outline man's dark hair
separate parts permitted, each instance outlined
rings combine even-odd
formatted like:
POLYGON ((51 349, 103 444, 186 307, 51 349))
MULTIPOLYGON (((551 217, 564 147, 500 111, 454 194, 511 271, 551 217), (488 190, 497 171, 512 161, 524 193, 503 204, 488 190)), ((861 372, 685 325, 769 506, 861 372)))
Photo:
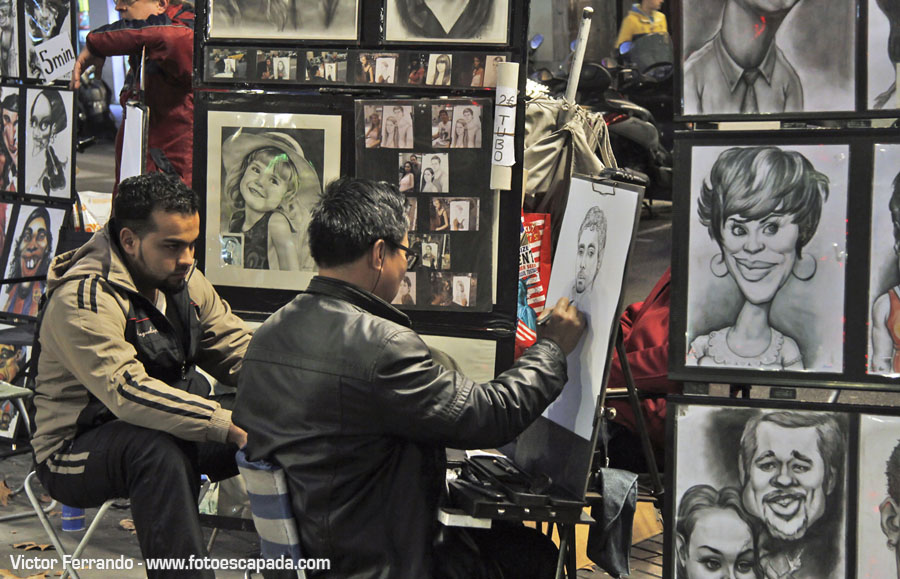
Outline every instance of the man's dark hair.
POLYGON ((155 222, 151 217, 152 211, 159 210, 170 213, 179 213, 185 215, 191 215, 199 211, 199 196, 179 179, 159 172, 155 172, 128 178, 119 183, 118 189, 113 208, 114 216, 119 227, 127 227, 140 237, 155 230, 155 222))
POLYGON ((57 91, 49 90, 43 90, 38 95, 32 105, 32 114, 37 100, 41 95, 47 99, 50 109, 50 116, 52 127, 51 133, 55 135, 66 129, 68 121, 64 103, 61 96, 57 91))
MULTIPOLYGON (((26 231, 31 223, 38 219, 43 219, 47 227, 47 248, 36 271, 39 276, 46 275, 49 268, 50 261, 53 255, 53 238, 51 222, 49 212, 45 207, 36 207, 29 215, 23 227, 18 239, 15 240, 13 251, 13 255, 9 277, 14 279, 23 277, 21 266, 21 244, 24 238, 26 231)), ((7 292, 11 291, 14 286, 10 286, 7 292)))
POLYGON ((900 440, 894 448, 886 464, 886 471, 888 495, 895 503, 900 504, 900 440))
POLYGON ((393 184, 382 182, 344 177, 329 184, 313 209, 308 231, 311 255, 319 267, 334 267, 353 262, 359 258, 380 238, 395 246, 401 244, 408 228, 403 196, 393 184))
POLYGON ((787 411, 778 411, 755 416, 746 423, 741 439, 739 455, 743 478, 741 483, 746 484, 750 475, 751 463, 758 449, 757 430, 761 422, 769 422, 785 428, 799 428, 814 427, 817 433, 817 447, 822 457, 825 468, 824 486, 834 483, 836 488, 843 476, 844 456, 844 444, 843 435, 837 421, 827 414, 812 412, 808 413, 787 411))
POLYGON ((18 113, 18 98, 16 94, 11 94, 4 98, 0 104, 0 108, 10 111, 18 113))

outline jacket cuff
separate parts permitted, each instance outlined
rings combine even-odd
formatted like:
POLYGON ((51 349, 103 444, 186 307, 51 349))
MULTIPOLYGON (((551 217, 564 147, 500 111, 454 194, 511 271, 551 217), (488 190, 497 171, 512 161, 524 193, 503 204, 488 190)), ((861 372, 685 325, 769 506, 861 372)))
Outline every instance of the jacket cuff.
POLYGON ((214 411, 211 417, 207 433, 207 440, 222 443, 226 443, 227 436, 232 422, 232 411, 220 407, 214 411))
POLYGON ((561 347, 553 340, 549 338, 541 338, 531 347, 540 347, 546 350, 553 356, 557 358, 564 368, 566 368, 567 362, 567 356, 561 347))

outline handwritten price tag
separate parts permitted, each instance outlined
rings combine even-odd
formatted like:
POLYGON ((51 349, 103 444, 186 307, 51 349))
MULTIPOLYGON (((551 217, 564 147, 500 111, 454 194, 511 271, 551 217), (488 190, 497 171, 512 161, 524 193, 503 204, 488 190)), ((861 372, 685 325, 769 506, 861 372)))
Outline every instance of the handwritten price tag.
POLYGON ((65 34, 60 34, 34 47, 45 81, 53 81, 67 76, 74 69, 75 55, 70 37, 65 34))
POLYGON ((492 164, 497 166, 510 167, 515 164, 515 152, 514 148, 516 117, 518 70, 518 63, 499 63, 498 68, 498 80, 494 122, 492 150, 492 164))

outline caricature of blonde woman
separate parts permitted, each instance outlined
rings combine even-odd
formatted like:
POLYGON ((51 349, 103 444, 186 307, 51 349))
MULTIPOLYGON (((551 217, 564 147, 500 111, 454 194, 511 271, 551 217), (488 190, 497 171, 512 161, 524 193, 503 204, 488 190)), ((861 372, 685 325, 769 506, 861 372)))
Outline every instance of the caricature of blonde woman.
POLYGON ((299 143, 287 134, 275 132, 249 134, 240 130, 223 144, 223 162, 226 168, 225 194, 237 209, 230 219, 230 232, 244 234, 244 267, 250 269, 290 270, 311 269, 307 259, 301 261, 300 251, 309 217, 309 209, 321 191, 321 182, 315 170, 307 160, 299 143))

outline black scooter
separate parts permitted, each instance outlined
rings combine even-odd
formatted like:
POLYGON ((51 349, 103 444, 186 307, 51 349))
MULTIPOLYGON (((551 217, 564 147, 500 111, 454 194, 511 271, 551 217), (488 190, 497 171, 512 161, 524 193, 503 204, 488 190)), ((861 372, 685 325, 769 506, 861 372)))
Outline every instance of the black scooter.
POLYGON ((93 67, 89 67, 80 77, 80 86, 77 92, 77 150, 81 152, 91 145, 95 144, 98 139, 114 139, 117 131, 110 107, 112 95, 108 85, 100 77, 95 74, 93 67))

